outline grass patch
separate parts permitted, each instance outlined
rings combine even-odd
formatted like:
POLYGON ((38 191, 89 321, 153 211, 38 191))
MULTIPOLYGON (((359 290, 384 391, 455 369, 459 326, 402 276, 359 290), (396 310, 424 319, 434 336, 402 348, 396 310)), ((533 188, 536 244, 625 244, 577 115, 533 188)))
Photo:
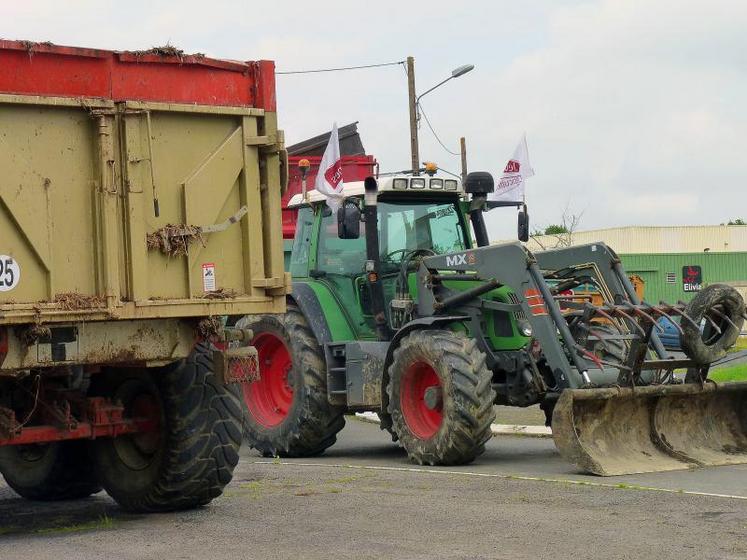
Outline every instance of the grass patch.
POLYGON ((327 484, 349 484, 358 480, 365 477, 361 476, 348 476, 350 477, 345 477, 333 479, 326 481, 327 484))
POLYGON ((306 497, 323 495, 330 494, 338 494, 342 493, 342 489, 334 487, 330 488, 324 488, 308 487, 308 488, 294 492, 294 495, 298 497, 306 497))
POLYGON ((746 337, 742 337, 740 336, 737 340, 735 344, 729 351, 730 352, 735 352, 740 351, 747 350, 747 335, 746 337))
POLYGON ((36 534, 64 534, 103 529, 111 529, 114 525, 114 520, 105 514, 97 520, 76 524, 66 526, 37 529, 36 534))
POLYGON ((718 382, 726 382, 747 381, 747 364, 741 364, 733 366, 715 369, 709 374, 709 379, 718 382))

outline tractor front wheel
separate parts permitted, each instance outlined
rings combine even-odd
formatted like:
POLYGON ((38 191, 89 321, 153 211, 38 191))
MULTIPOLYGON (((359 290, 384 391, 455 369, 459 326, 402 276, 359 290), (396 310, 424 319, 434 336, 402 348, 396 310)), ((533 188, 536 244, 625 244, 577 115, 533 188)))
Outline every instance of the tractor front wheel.
POLYGON ((405 336, 394 353, 394 359, 389 369, 388 394, 392 428, 411 460, 419 464, 440 465, 457 465, 471 462, 484 451, 484 444, 491 436, 491 425, 495 416, 493 406, 495 395, 491 385, 492 375, 485 363, 485 356, 476 346, 476 342, 463 335, 444 330, 421 330, 405 336))
POLYGON ((257 349, 260 368, 260 379, 245 386, 243 395, 248 414, 245 420, 245 430, 247 442, 265 456, 297 457, 317 455, 336 442, 336 435, 344 426, 343 409, 330 405, 327 398, 326 368, 323 352, 300 309, 290 302, 284 316, 266 316, 257 320, 243 319, 237 323, 238 327, 251 329, 255 335, 252 343, 257 349))

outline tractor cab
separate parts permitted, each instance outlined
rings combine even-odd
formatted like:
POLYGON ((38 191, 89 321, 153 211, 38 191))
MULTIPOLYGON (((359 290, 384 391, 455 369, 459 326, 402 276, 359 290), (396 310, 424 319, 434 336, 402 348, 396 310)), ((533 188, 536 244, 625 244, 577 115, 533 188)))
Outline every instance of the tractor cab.
POLYGON ((374 303, 368 277, 375 262, 383 295, 385 319, 389 329, 398 329, 408 314, 399 312, 400 308, 409 306, 417 291, 414 275, 417 259, 430 255, 459 254, 486 243, 478 243, 481 237, 486 237, 480 208, 474 201, 484 200, 484 192, 474 192, 475 188, 487 191, 485 183, 466 190, 459 179, 427 176, 388 176, 377 181, 374 201, 366 195, 365 181, 345 183, 343 203, 335 216, 326 203, 326 197, 315 190, 294 196, 288 206, 299 208, 297 227, 290 260, 290 271, 293 279, 316 284, 317 293, 326 292, 338 302, 332 307, 340 309, 339 324, 348 325, 348 329, 340 327, 340 339, 359 338, 377 339, 374 303), (376 255, 371 255, 362 225, 365 221, 364 213, 367 206, 374 209, 377 223, 376 255))
MULTIPOLYGON (((473 243, 465 213, 464 193, 459 180, 431 177, 393 177, 380 181, 377 202, 378 209, 380 258, 383 266, 387 268, 398 266, 406 252, 417 250, 428 250, 438 253, 463 250, 471 247, 473 243)), ((325 203, 326 198, 316 191, 311 191, 304 202, 302 195, 296 195, 289 203, 289 207, 300 207, 300 216, 291 261, 292 276, 306 276, 306 272, 344 273, 359 264, 361 269, 366 259, 365 237, 360 226, 364 200, 364 181, 346 184, 343 192, 345 200, 336 216, 325 203), (309 235, 315 217, 320 221, 315 258, 308 254, 314 241, 309 235)))

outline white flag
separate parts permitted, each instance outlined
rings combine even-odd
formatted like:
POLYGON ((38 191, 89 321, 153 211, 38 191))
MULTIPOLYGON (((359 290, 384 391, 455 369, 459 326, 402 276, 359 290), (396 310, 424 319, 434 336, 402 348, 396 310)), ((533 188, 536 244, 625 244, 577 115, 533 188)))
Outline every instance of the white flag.
POLYGON ((500 180, 497 184, 494 191, 489 197, 490 200, 514 202, 523 202, 525 194, 525 180, 534 175, 534 171, 530 165, 526 140, 526 135, 524 135, 518 144, 514 152, 513 156, 506 165, 500 180))
POLYGON ((328 144, 323 155, 316 178, 315 185, 315 189, 326 196, 328 205, 335 213, 340 206, 342 201, 343 180, 342 175, 342 168, 339 144, 337 124, 334 123, 328 144))

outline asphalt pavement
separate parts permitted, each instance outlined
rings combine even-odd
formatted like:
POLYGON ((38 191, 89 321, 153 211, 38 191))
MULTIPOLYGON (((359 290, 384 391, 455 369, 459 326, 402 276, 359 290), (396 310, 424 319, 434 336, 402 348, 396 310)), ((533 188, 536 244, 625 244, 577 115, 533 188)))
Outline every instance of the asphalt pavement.
POLYGON ((581 475, 557 456, 551 439, 497 437, 490 441, 486 453, 471 465, 457 468, 423 468, 410 464, 403 452, 377 425, 349 419, 336 445, 318 459, 269 460, 246 448, 226 494, 207 507, 195 511, 148 516, 124 514, 104 493, 83 501, 40 504, 23 501, 0 483, 0 559, 49 559, 148 558, 169 559, 379 558, 642 559, 747 559, 747 466, 608 478, 581 475))

